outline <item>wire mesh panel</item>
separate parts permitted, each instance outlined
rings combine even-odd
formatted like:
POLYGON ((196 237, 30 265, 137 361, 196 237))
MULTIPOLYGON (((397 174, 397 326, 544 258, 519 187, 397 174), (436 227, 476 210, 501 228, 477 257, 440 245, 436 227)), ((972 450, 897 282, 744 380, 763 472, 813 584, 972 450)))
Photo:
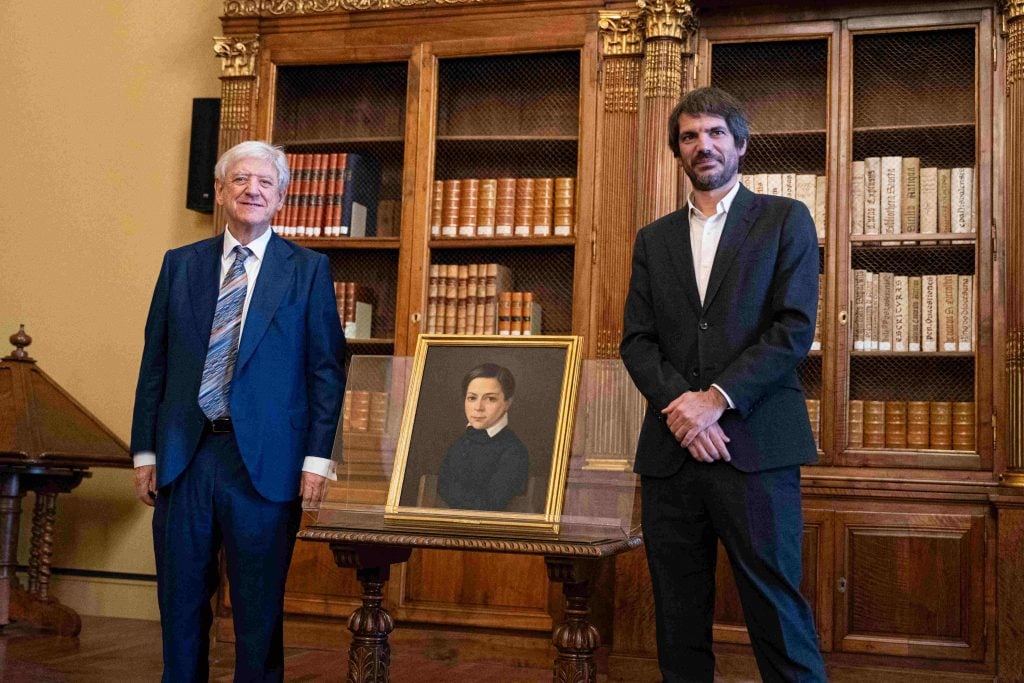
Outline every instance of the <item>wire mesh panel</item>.
MULTIPOLYGON (((824 273, 824 242, 827 218, 827 127, 829 41, 825 39, 794 40, 713 44, 711 52, 711 84, 730 93, 743 103, 751 124, 751 138, 740 168, 745 186, 758 193, 788 196, 806 203, 815 221, 819 237, 823 244, 820 256, 820 273, 824 273)), ((821 348, 825 317, 825 280, 822 276, 814 352, 801 363, 798 370, 808 401, 808 411, 816 441, 820 443, 821 399, 824 392, 821 348)))
POLYGON ((532 293, 533 305, 542 313, 541 332, 548 335, 572 333, 574 248, 564 243, 575 234, 580 100, 580 52, 579 51, 441 59, 438 72, 437 129, 431 223, 432 239, 457 238, 481 241, 498 238, 522 238, 529 247, 503 246, 451 249, 432 242, 431 264, 456 265, 498 263, 510 269, 513 291, 532 293), (560 246, 544 246, 544 239, 560 238, 560 246))
POLYGON ((376 206, 370 208, 375 224, 368 233, 383 237, 396 236, 400 225, 400 208, 398 204, 401 199, 407 83, 407 64, 403 62, 387 63, 299 66, 282 66, 278 71, 272 140, 291 153, 306 155, 321 153, 348 153, 363 156, 372 176, 365 182, 376 206))
POLYGON ((752 138, 741 170, 744 174, 771 173, 809 173, 824 175, 827 161, 826 127, 827 123, 829 41, 822 39, 809 40, 714 44, 712 49, 711 84, 732 94, 743 103, 751 122, 752 138))
POLYGON ((975 451, 975 353, 977 349, 977 303, 980 286, 975 280, 978 189, 975 176, 977 136, 975 28, 860 34, 853 37, 853 151, 850 260, 850 346, 847 444, 848 448, 975 451), (876 241, 892 235, 892 242, 876 241), (935 240, 924 238, 934 232, 935 240))

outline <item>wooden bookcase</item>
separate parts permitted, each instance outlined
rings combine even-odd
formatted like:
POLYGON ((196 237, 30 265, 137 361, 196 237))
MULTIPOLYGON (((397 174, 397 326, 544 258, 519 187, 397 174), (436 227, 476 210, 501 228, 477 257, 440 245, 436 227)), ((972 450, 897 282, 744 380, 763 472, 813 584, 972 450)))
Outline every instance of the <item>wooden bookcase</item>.
MULTIPOLYGON (((743 175, 789 173, 822 177, 820 345, 800 367, 808 398, 818 403, 819 463, 804 469, 804 590, 815 612, 822 647, 833 663, 1013 680, 1024 678, 1024 657, 1013 635, 1024 631, 1024 452, 1019 305, 1024 252, 1014 231, 1024 230, 1024 196, 1013 186, 1022 159, 1024 24, 1020 3, 968 0, 894 5, 881 2, 788 3, 785 11, 753 0, 632 2, 607 0, 343 0, 320 3, 226 0, 218 52, 224 60, 221 148, 250 137, 269 139, 295 153, 355 152, 374 156, 381 164, 380 197, 401 207, 390 235, 295 240, 329 255, 335 280, 364 282, 375 292, 373 335, 350 343, 353 354, 410 355, 426 325, 431 265, 499 263, 511 268, 515 289, 533 291, 543 307, 544 333, 583 335, 586 358, 616 358, 633 236, 640 225, 685 203, 686 186, 664 140, 664 119, 681 90, 712 83, 736 94, 749 108, 754 129, 743 175), (946 274, 973 275, 971 350, 942 352, 863 350, 854 348, 856 270, 912 277, 946 274), (853 162, 873 157, 918 157, 921 167, 973 168, 974 227, 969 233, 853 235, 853 162), (434 181, 501 177, 575 177, 575 225, 564 237, 448 238, 430 234, 434 181), (908 446, 897 439, 870 447, 850 434, 851 405, 866 402, 961 402, 972 406, 973 444, 956 448, 908 446)), ((537 558, 419 552, 389 582, 387 607, 404 624, 419 624, 469 648, 514 636, 522 657, 546 660, 546 634, 560 608, 537 558)), ((643 551, 618 557, 594 603, 613 678, 656 679, 651 596, 643 551)), ((318 544, 297 546, 286 598, 290 641, 338 645, 348 640, 342 619, 358 604, 359 587, 318 544)), ((745 644, 742 611, 722 558, 715 635, 722 643, 745 644)), ((230 638, 229 605, 222 598, 219 635, 230 638)), ((354 452, 376 447, 366 435, 349 435, 354 452)))

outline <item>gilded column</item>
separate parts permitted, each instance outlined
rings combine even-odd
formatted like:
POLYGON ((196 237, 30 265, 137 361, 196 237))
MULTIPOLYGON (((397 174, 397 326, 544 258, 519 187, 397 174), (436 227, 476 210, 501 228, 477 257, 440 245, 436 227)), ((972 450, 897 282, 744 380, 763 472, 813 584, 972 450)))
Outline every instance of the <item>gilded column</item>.
MULTIPOLYGON (((220 125, 218 148, 221 153, 238 143, 253 137, 256 129, 256 115, 258 88, 257 75, 257 59, 259 48, 259 35, 255 34, 214 37, 214 52, 221 61, 221 102, 220 125)), ((217 206, 214 215, 214 226, 219 231, 224 224, 223 211, 217 206)))
POLYGON ((1008 391, 1007 416, 1008 420, 1007 465, 1004 483, 1024 486, 1024 361, 1024 286, 1021 279, 1024 275, 1024 132, 1024 28, 1024 0, 1009 0, 1004 7, 1007 36, 1005 136, 1007 223, 1004 233, 1006 237, 1006 282, 1007 377, 1008 391))
POLYGON ((678 208, 677 194, 678 182, 678 166, 667 144, 667 119, 689 80, 693 57, 693 46, 696 23, 690 0, 636 0, 641 12, 645 37, 643 67, 643 95, 641 101, 641 170, 637 222, 641 226, 678 208))
POLYGON ((643 46, 639 12, 608 12, 600 12, 599 29, 601 56, 600 92, 603 100, 600 128, 599 162, 602 187, 615 190, 599 193, 595 229, 595 266, 602 276, 593 280, 594 294, 591 300, 599 303, 592 310, 596 341, 595 358, 617 358, 622 331, 622 313, 629 276, 632 243, 637 226, 635 222, 638 184, 637 171, 639 128, 639 103, 643 46))

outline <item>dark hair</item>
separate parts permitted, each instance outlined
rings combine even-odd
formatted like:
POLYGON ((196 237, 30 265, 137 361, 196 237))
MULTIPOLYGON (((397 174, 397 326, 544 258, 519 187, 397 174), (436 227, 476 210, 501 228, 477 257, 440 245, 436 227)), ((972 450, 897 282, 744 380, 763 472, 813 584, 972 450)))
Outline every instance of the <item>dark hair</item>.
POLYGON ((743 105, 729 93, 713 87, 704 87, 690 91, 683 96, 671 112, 668 121, 669 146, 676 158, 680 157, 679 140, 679 119, 682 114, 697 116, 702 114, 718 116, 724 119, 733 136, 737 149, 741 148, 748 140, 750 135, 750 126, 743 105))
POLYGON ((470 370, 464 377, 462 381, 462 386, 463 396, 467 392, 469 384, 475 379, 480 378, 492 378, 497 379, 501 387, 505 399, 510 400, 514 397, 516 385, 514 376, 507 368, 493 363, 484 363, 470 370))

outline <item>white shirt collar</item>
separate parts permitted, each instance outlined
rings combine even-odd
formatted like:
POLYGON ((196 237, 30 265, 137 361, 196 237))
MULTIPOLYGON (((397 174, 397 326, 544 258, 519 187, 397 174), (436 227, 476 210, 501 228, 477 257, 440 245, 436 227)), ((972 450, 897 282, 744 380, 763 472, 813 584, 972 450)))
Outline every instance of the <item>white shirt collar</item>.
MULTIPOLYGON (((273 231, 268 227, 261 236, 253 240, 245 246, 251 250, 258 261, 262 261, 273 231)), ((228 259, 235 246, 240 245, 240 243, 231 233, 229 229, 225 228, 224 235, 222 259, 228 259)))
MULTIPOLYGON (((507 412, 498 420, 498 422, 486 429, 488 436, 492 438, 504 429, 508 424, 508 417, 507 412)), ((467 427, 471 426, 468 422, 467 427)))
MULTIPOLYGON (((726 195, 720 200, 716 206, 716 211, 714 215, 721 213, 728 213, 729 210, 738 192, 741 183, 737 181, 726 195)), ((693 203, 692 192, 687 201, 690 217, 695 211, 701 218, 710 218, 704 215, 693 203)))

